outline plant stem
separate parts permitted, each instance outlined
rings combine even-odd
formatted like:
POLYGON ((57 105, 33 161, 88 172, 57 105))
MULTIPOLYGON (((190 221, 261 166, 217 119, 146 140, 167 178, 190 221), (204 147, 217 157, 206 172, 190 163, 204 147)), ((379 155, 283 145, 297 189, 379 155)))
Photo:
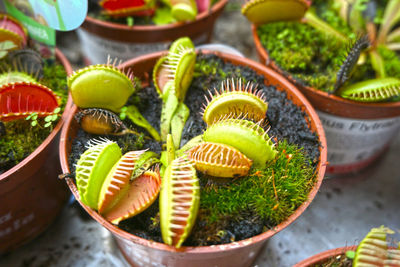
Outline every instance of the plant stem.
POLYGON ((305 22, 316 29, 333 37, 342 42, 348 42, 349 40, 347 37, 319 18, 312 11, 308 11, 305 15, 305 22))
POLYGON ((370 54, 371 64, 376 73, 377 78, 382 78, 386 77, 384 61, 383 59, 380 55, 376 50, 371 50, 369 54, 370 54))
POLYGON ((127 107, 126 114, 129 119, 136 125, 146 129, 150 134, 156 141, 161 141, 160 135, 140 113, 137 107, 133 105, 131 105, 127 107))

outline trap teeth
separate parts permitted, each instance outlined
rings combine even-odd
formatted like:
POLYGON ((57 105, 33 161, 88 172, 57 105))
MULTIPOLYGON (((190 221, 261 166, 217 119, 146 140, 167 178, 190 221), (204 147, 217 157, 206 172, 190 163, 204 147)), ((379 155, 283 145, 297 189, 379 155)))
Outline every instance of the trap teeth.
POLYGON ((122 198, 118 202, 114 207, 104 214, 105 219, 109 221, 114 224, 118 224, 122 220, 124 220, 134 216, 140 213, 146 209, 156 200, 160 190, 161 184, 161 180, 160 175, 158 171, 146 171, 145 173, 138 177, 127 186, 126 192, 122 198))
POLYGON ((140 156, 144 151, 131 151, 123 155, 115 164, 109 172, 102 186, 99 197, 98 209, 99 213, 104 213, 111 209, 125 194, 128 191, 130 179, 136 163, 140 156))
POLYGON ((251 0, 244 4, 241 11, 243 15, 245 15, 250 22, 257 24, 262 24, 279 21, 285 21, 300 20, 308 9, 310 4, 308 1, 304 0, 251 0))
POLYGON ((175 246, 178 249, 189 235, 196 219, 200 201, 200 192, 199 181, 196 175, 196 171, 193 166, 193 164, 184 156, 171 161, 173 162, 167 167, 163 177, 159 201, 160 209, 160 221, 162 236, 164 243, 175 246))
POLYGON ((127 75, 116 68, 112 65, 94 65, 79 70, 68 77, 68 86, 75 104, 81 108, 101 108, 110 110, 114 112, 119 112, 128 99, 135 90, 134 86, 131 80, 127 75))
POLYGON ((21 82, 14 83, 3 84, 0 88, 0 120, 7 121, 24 118, 31 114, 36 112, 39 117, 45 117, 54 114, 54 110, 59 106, 59 99, 52 91, 52 90, 43 85, 37 83, 21 82))
POLYGON ((249 171, 252 164, 252 161, 239 151, 231 146, 209 142, 204 142, 191 149, 187 153, 188 159, 195 163, 195 168, 200 171, 211 176, 229 178, 243 176, 247 175, 249 171))
POLYGON ((80 197, 82 202, 93 209, 97 209, 99 196, 100 191, 109 171, 113 166, 121 157, 121 150, 116 143, 106 139, 101 140, 92 140, 89 143, 89 148, 83 153, 78 161, 76 168, 76 182, 80 197))
POLYGON ((210 97, 206 97, 207 106, 203 109, 203 120, 209 125, 220 118, 229 115, 234 116, 238 116, 242 114, 246 114, 246 118, 258 121, 265 119, 266 113, 268 108, 268 104, 265 99, 265 97, 261 90, 257 90, 255 85, 251 83, 244 84, 240 79, 235 81, 228 79, 226 82, 222 83, 220 91, 216 90, 215 96, 209 90, 210 97))

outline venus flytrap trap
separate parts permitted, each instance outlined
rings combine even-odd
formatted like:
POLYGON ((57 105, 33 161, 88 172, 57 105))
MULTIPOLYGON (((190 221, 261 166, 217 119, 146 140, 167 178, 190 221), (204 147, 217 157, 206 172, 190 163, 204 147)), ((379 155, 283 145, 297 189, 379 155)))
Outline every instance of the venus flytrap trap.
POLYGON ((89 108, 89 111, 83 111, 77 118, 80 123, 83 122, 84 127, 88 132, 96 134, 122 134, 131 133, 136 134, 136 132, 127 128, 112 111, 117 113, 123 110, 124 115, 132 121, 135 125, 145 128, 156 141, 160 139, 158 132, 146 121, 135 106, 124 107, 130 97, 135 91, 132 72, 128 71, 127 73, 116 68, 116 60, 112 61, 109 59, 108 63, 103 65, 95 65, 86 67, 75 72, 68 78, 68 86, 75 104, 81 109, 89 108))
POLYGON ((355 255, 353 262, 353 267, 362 267, 366 266, 375 267, 385 266, 400 267, 400 248, 389 249, 388 245, 387 236, 396 232, 386 227, 382 226, 378 228, 372 228, 371 230, 358 246, 355 255))
POLYGON ((247 0, 243 6, 241 12, 252 22, 258 24, 262 24, 276 21, 289 20, 300 20, 304 15, 310 5, 309 1, 303 0, 247 0))
POLYGON ((112 0, 103 0, 98 3, 103 9, 103 13, 110 16, 115 17, 139 16, 146 16, 151 14, 154 12, 155 4, 156 0, 137 0, 133 1, 119 0, 118 1, 112 0))
MULTIPOLYGON (((81 201, 86 205, 97 211, 112 223, 117 224, 122 220, 132 217, 143 211, 153 203, 157 197, 160 187, 161 182, 158 168, 151 170, 147 168, 138 176, 132 180, 136 164, 141 158, 145 151, 130 151, 123 155, 120 148, 116 143, 106 139, 91 140, 88 145, 88 149, 81 155, 76 167, 76 181, 81 201)), ((143 165, 148 159, 141 163, 143 165)))
POLYGON ((236 82, 233 80, 228 80, 222 83, 220 90, 213 90, 217 93, 213 96, 209 90, 210 98, 206 97, 207 104, 205 104, 202 111, 203 113, 203 120, 209 125, 220 118, 227 114, 231 114, 235 116, 238 116, 242 114, 246 114, 246 118, 256 121, 264 120, 268 106, 268 105, 262 92, 257 90, 257 86, 249 82, 245 86, 240 78, 236 82))
POLYGON ((54 114, 54 110, 59 106, 60 99, 52 90, 45 86, 38 83, 20 82, 3 84, 0 88, 0 119, 3 121, 7 121, 19 119, 27 117, 30 114, 36 112, 39 117, 44 117, 54 114))
POLYGON ((183 156, 173 160, 168 166, 163 176, 160 197, 160 217, 162 237, 164 242, 165 243, 179 248, 189 235, 191 230, 195 223, 200 201, 200 190, 199 183, 193 163, 183 156))

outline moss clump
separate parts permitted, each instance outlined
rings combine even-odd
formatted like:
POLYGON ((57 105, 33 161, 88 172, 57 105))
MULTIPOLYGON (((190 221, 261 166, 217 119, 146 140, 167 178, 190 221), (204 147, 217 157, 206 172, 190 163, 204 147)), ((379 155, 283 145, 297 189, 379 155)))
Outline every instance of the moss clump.
MULTIPOLYGON (((278 22, 262 25, 259 27, 257 32, 262 44, 276 64, 284 71, 289 72, 299 83, 329 92, 333 91, 337 73, 347 54, 349 44, 343 43, 328 35, 306 24, 298 22, 278 22)), ((332 1, 313 1, 313 6, 318 16, 354 42, 356 38, 356 34, 352 32, 351 28, 338 16, 332 1)), ((399 77, 400 69, 400 60, 393 52, 381 46, 378 51, 385 60, 385 69, 388 76, 399 77)), ((354 72, 350 82, 358 82, 363 80, 375 78, 375 73, 368 58, 364 65, 359 65, 354 72)))
POLYGON ((271 57, 280 68, 291 73, 295 79, 303 81, 307 85, 327 91, 334 87, 336 79, 336 74, 343 60, 343 54, 336 51, 346 51, 346 44, 337 41, 333 38, 319 31, 308 25, 295 22, 278 22, 263 25, 258 28, 258 34, 263 45, 271 57))
MULTIPOLYGON (((37 118, 37 126, 31 126, 30 121, 26 121, 22 119, 14 121, 6 122, 5 121, 6 135, 0 138, 0 174, 11 168, 20 162, 37 148, 51 132, 53 128, 52 126, 48 127, 43 127, 46 123, 43 118, 37 118)), ((62 110, 58 113, 61 114, 65 106, 67 99, 67 93, 68 95, 66 80, 67 76, 63 66, 54 64, 52 65, 46 64, 43 71, 43 79, 39 82, 50 88, 61 98, 61 106, 62 110)), ((59 120, 55 120, 52 125, 56 125, 59 120)))
POLYGON ((315 172, 311 162, 305 157, 304 152, 295 145, 289 145, 285 140, 277 145, 278 157, 264 168, 258 169, 252 169, 251 174, 245 177, 236 179, 222 185, 218 185, 214 183, 207 183, 202 187, 200 208, 202 214, 199 219, 212 223, 217 223, 220 221, 224 221, 224 217, 239 216, 244 213, 251 213, 256 215, 262 219, 269 222, 273 225, 279 224, 292 214, 306 199, 316 180, 315 172))

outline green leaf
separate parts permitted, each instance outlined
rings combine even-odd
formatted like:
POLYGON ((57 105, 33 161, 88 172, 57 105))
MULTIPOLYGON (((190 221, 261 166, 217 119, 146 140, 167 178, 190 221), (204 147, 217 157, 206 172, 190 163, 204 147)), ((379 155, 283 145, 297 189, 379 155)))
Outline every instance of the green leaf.
MULTIPOLYGON (((166 141, 167 136, 170 132, 171 126, 171 121, 174 114, 179 104, 179 102, 174 90, 171 88, 172 89, 167 89, 164 93, 163 99, 163 103, 161 113, 161 125, 160 123, 161 139, 164 141, 166 141), (166 92, 166 97, 164 97, 166 92)), ((164 88, 165 88, 169 85, 167 84, 164 88)))
POLYGON ((0 59, 4 58, 4 57, 9 53, 5 51, 0 51, 0 59))
POLYGON ((354 259, 356 252, 354 251, 346 251, 346 257, 350 259, 354 259))
POLYGON ((61 110, 61 108, 60 107, 56 107, 58 108, 54 109, 53 113, 57 113, 56 114, 60 112, 61 110))
POLYGON ((305 17, 306 23, 311 26, 318 30, 331 36, 336 38, 338 40, 344 42, 349 42, 349 40, 347 37, 327 23, 320 19, 316 14, 309 10, 309 11, 306 12, 305 17))
POLYGON ((46 128, 52 125, 52 123, 50 122, 47 123, 43 126, 46 128))
POLYGON ((0 50, 4 51, 5 50, 9 50, 17 47, 18 46, 11 41, 7 40, 6 41, 0 42, 0 50))
POLYGON ((183 129, 190 114, 190 110, 189 109, 184 103, 180 103, 177 108, 172 118, 171 123, 171 132, 173 139, 176 150, 177 149, 179 148, 183 129))
POLYGON ((128 22, 126 22, 128 26, 133 26, 134 24, 134 18, 130 16, 126 18, 126 21, 128 22))
POLYGON ((387 37, 388 34, 391 28, 400 21, 400 0, 389 0, 389 1, 386 5, 386 6, 383 17, 378 36, 378 44, 382 44, 386 43, 387 37))
POLYGON ((131 105, 127 107, 126 116, 136 125, 146 129, 150 134, 156 141, 160 141, 161 139, 159 134, 150 124, 141 114, 136 106, 132 105, 131 105))
POLYGON ((169 135, 168 133, 167 138, 167 143, 166 141, 167 147, 167 165, 170 165, 171 163, 175 158, 175 150, 173 138, 170 133, 169 135))
POLYGON ((59 115, 55 114, 51 116, 51 120, 54 121, 56 121, 58 117, 58 116, 59 115))
POLYGON ((375 71, 377 79, 378 78, 382 78, 386 77, 385 66, 384 60, 378 52, 374 50, 373 50, 368 54, 370 55, 371 63, 372 66, 375 71))
POLYGON ((52 116, 50 115, 46 117, 45 117, 44 121, 45 119, 45 122, 51 122, 52 120, 52 116))
POLYGON ((32 120, 37 120, 38 116, 38 114, 37 113, 33 113, 32 120))
POLYGON ((38 124, 37 121, 32 121, 31 123, 31 127, 32 125, 33 127, 37 125, 38 124))
POLYGON ((176 21, 173 17, 171 11, 172 10, 168 7, 165 7, 161 8, 157 8, 157 9, 154 16, 152 18, 153 22, 157 25, 163 25, 172 23, 176 21))

